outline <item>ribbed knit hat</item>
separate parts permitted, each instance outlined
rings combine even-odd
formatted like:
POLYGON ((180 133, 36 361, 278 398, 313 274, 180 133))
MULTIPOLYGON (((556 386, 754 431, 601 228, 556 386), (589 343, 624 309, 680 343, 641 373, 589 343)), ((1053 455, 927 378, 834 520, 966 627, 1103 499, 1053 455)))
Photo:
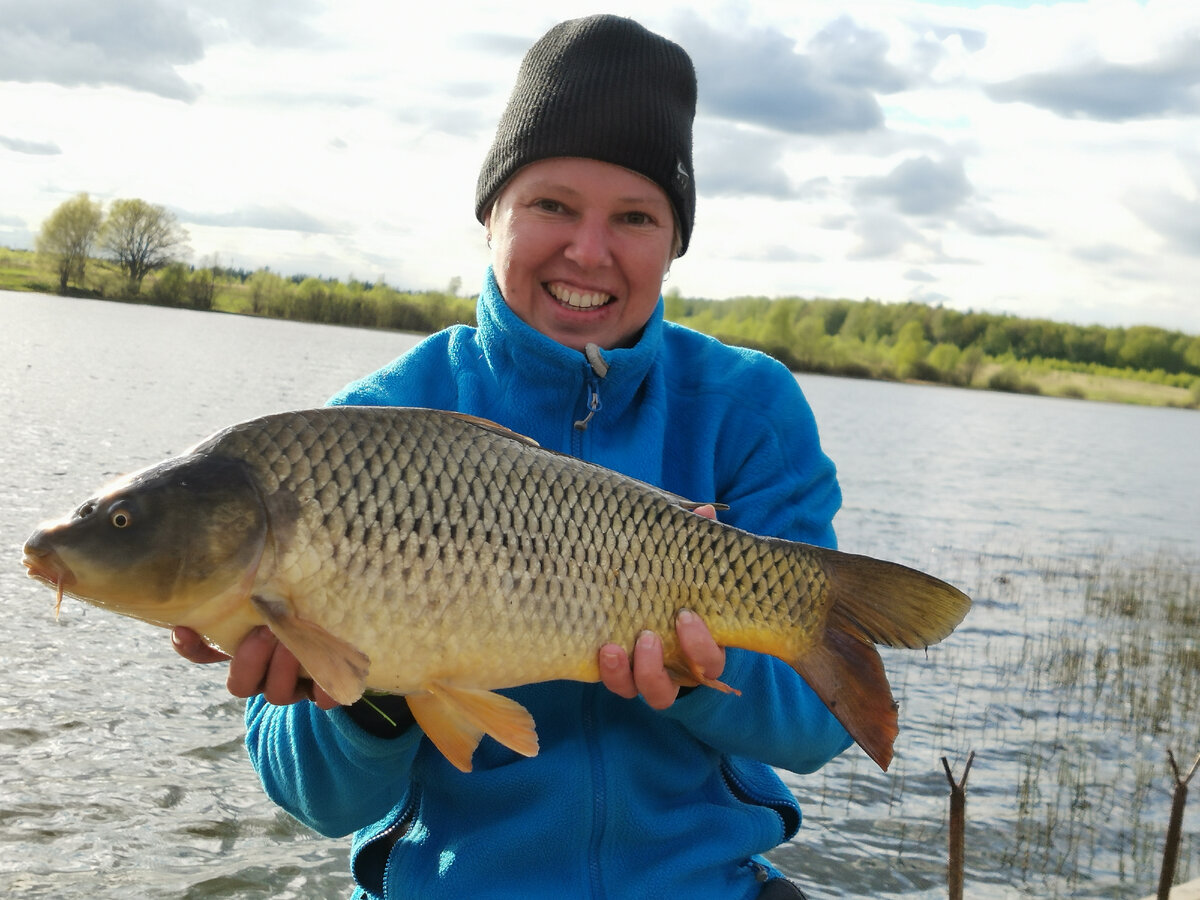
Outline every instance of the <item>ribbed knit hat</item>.
POLYGON ((558 157, 582 157, 613 163, 641 174, 658 184, 668 195, 680 223, 681 256, 688 246, 694 220, 695 188, 692 158, 692 128, 696 103, 696 75, 690 58, 681 47, 629 19, 605 14, 565 21, 551 28, 525 55, 511 96, 499 123, 495 139, 479 174, 476 197, 476 214, 481 223, 497 191, 520 168, 537 160, 558 157))

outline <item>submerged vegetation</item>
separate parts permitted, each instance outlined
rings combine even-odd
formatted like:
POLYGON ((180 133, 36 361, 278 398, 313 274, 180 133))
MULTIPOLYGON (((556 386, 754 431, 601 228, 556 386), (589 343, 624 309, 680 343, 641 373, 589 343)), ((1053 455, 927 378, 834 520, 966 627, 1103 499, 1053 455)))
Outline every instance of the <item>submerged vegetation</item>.
MULTIPOLYGON (((1045 727, 1040 748, 1026 751, 1017 801, 1019 843, 1010 861, 1025 870, 1042 871, 1049 865, 1075 883, 1084 883, 1097 858, 1116 850, 1117 875, 1124 877, 1153 872, 1161 854, 1168 806, 1163 802, 1168 785, 1166 751, 1171 749, 1189 758, 1200 749, 1200 626, 1200 573, 1168 554, 1137 561, 1102 558, 1087 572, 1061 572, 1051 565, 1042 578, 1084 598, 1081 620, 1059 620, 1056 627, 1026 637, 1029 657, 1018 678, 1028 692, 1050 693, 1058 699, 1058 713, 1045 727), (1115 840, 1106 846, 1101 835, 1116 825, 1115 840)), ((1186 839, 1181 876, 1196 876, 1197 843, 1186 839)))
MULTIPOLYGON (((1200 408, 1200 337, 1149 326, 1114 328, 1075 325, 992 313, 966 312, 914 303, 818 299, 747 297, 719 301, 683 298, 673 291, 665 297, 667 318, 736 345, 753 347, 773 355, 794 370, 866 378, 915 381, 1070 398, 1200 408)), ((425 333, 456 323, 473 324, 475 298, 459 296, 460 280, 454 278, 443 291, 405 291, 378 281, 341 280, 222 267, 214 258, 197 267, 174 261, 147 274, 141 293, 130 290, 129 274, 107 260, 89 260, 82 286, 69 291, 76 295, 307 321, 425 333)), ((54 258, 25 251, 0 249, 0 289, 56 292, 60 278, 54 258)))
MULTIPOLYGON (((1151 895, 1160 873, 1174 781, 1166 751, 1190 761, 1200 749, 1200 559, 1170 551, 1124 554, 1102 547, 1089 557, 1043 557, 1022 552, 958 557, 961 575, 939 571, 974 597, 976 606, 953 638, 932 649, 924 667, 887 664, 905 725, 894 771, 877 774, 866 760, 850 753, 822 769, 816 779, 794 782, 811 828, 820 829, 823 815, 832 823, 820 839, 831 856, 850 852, 862 833, 840 834, 838 824, 851 814, 862 818, 870 847, 844 896, 921 891, 921 896, 945 895, 948 793, 937 759, 947 756, 958 772, 973 751, 965 824, 966 896, 1035 896, 1045 898, 1118 898, 1151 895)), ((1200 878, 1200 835, 1192 824, 1196 801, 1192 798, 1179 850, 1177 882, 1200 878)), ((776 856, 796 873, 821 871, 822 865, 805 846, 811 837, 776 856)), ((845 872, 832 872, 813 877, 846 880, 845 872)))

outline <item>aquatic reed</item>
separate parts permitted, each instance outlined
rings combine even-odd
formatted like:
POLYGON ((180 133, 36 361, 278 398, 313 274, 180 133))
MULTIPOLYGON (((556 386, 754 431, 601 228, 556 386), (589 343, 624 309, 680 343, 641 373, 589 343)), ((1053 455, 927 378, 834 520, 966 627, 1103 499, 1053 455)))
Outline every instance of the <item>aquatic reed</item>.
MULTIPOLYGON (((975 596, 977 605, 957 634, 918 663, 885 658, 901 708, 902 731, 892 772, 875 774, 852 753, 825 768, 820 791, 831 831, 841 815, 876 817, 876 833, 908 834, 902 850, 881 840, 871 846, 891 862, 869 882, 854 882, 841 896, 945 897, 945 836, 929 836, 924 852, 914 849, 913 836, 947 829, 945 781, 938 759, 965 759, 969 750, 977 750, 965 839, 966 893, 975 895, 1110 898, 1145 895, 1157 882, 1171 802, 1165 749, 1194 754, 1200 741, 1200 560, 1169 552, 1124 555, 1104 547, 1085 557, 999 553, 957 560, 958 576, 941 560, 937 571, 975 596)), ((1184 828, 1178 852, 1178 879, 1200 876, 1200 836, 1184 828)), ((797 839, 797 875, 805 870, 804 835, 797 839)), ((803 804, 808 783, 796 782, 803 804)))

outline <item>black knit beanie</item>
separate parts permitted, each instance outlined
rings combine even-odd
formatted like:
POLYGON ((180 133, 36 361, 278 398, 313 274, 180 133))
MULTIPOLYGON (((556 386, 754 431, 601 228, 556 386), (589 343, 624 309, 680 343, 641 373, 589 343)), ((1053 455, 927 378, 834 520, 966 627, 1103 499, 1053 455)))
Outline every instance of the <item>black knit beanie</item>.
POLYGON ((476 195, 476 214, 481 223, 498 189, 523 166, 544 158, 581 157, 613 163, 641 174, 658 184, 669 197, 679 221, 682 256, 688 245, 694 220, 695 190, 692 156, 692 130, 696 101, 696 76, 690 57, 681 47, 629 19, 607 14, 560 22, 531 47, 523 59, 514 89, 498 125, 496 137, 480 171, 476 195))

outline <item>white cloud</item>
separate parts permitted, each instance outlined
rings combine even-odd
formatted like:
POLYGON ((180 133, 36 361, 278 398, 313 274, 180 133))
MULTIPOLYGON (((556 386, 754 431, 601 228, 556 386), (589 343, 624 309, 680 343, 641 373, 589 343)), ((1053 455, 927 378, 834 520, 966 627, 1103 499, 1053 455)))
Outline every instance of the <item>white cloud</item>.
MULTIPOLYGON (((696 153, 699 199, 692 247, 673 267, 670 286, 689 296, 782 295, 931 299, 959 308, 992 309, 1112 324, 1145 321, 1200 332, 1200 310, 1189 300, 1200 277, 1200 63, 1200 5, 1187 0, 1106 0, 969 7, 907 0, 865 0, 850 7, 833 0, 713 0, 655 7, 619 1, 614 7, 685 45, 696 61, 701 83, 696 153)), ((0 108, 5 109, 0 166, 6 189, 0 240, 25 243, 56 205, 82 190, 103 201, 135 195, 179 212, 198 258, 215 252, 231 264, 441 288, 455 275, 471 286, 486 263, 481 227, 473 220, 474 182, 524 49, 556 20, 594 11, 584 2, 492 4, 454 0, 426 7, 419 21, 394 4, 363 0, 336 3, 122 0, 109 4, 0 2, 0 108)))

